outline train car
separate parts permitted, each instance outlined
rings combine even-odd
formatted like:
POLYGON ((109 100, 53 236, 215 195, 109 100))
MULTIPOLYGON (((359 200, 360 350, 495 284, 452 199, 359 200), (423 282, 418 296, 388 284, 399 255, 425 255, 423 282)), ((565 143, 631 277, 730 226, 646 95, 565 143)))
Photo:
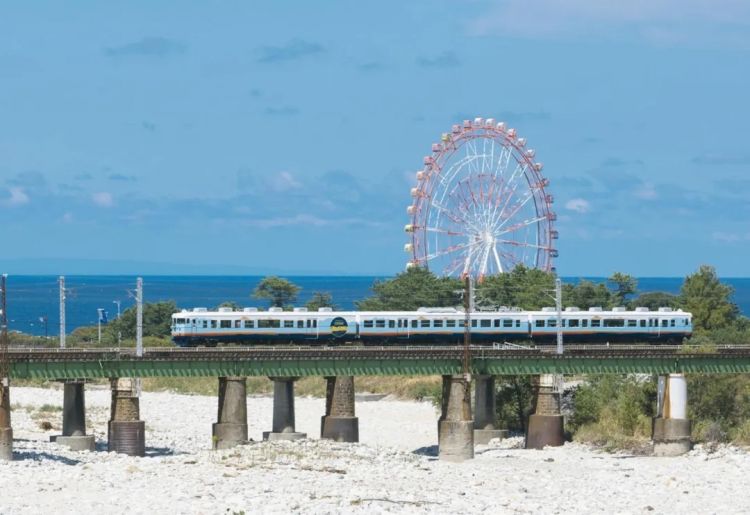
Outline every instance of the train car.
MULTIPOLYGON (((239 312, 226 307, 212 312, 202 307, 175 313, 172 318, 172 338, 178 346, 211 346, 221 344, 308 344, 331 345, 353 344, 376 345, 416 345, 459 344, 463 342, 466 317, 463 311, 452 308, 421 308, 416 311, 387 311, 379 312, 333 311, 329 308, 320 308, 316 313, 300 307, 287 312, 276 307, 263 312, 255 308, 245 308, 239 312)), ((680 341, 692 333, 691 313, 662 308, 655 312, 641 307, 631 312, 619 307, 607 312, 595 307, 585 311, 571 306, 562 312, 560 319, 564 338, 570 342, 659 342, 680 341)), ((470 331, 473 344, 488 344, 519 341, 529 341, 541 344, 552 342, 556 339, 558 318, 554 308, 544 308, 540 311, 523 311, 516 309, 472 312, 470 316, 470 331)))
MULTIPOLYGON (((574 307, 566 307, 562 314, 561 320, 564 337, 570 341, 579 342, 679 342, 692 334, 692 317, 690 313, 663 307, 651 312, 648 308, 638 307, 630 312, 622 307, 616 307, 609 311, 594 307, 584 310, 574 307)), ((540 311, 529 312, 530 334, 533 341, 541 343, 553 341, 556 337, 558 320, 556 310, 552 308, 544 308, 540 311)))

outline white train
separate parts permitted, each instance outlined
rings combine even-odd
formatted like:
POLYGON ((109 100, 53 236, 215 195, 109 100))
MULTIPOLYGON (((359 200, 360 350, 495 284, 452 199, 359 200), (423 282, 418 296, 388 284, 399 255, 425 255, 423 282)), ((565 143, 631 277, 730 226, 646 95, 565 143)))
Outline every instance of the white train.
MULTIPOLYGON (((172 339, 179 346, 213 346, 219 344, 307 344, 332 345, 350 343, 386 345, 406 345, 459 344, 463 342, 466 318, 464 311, 451 308, 421 308, 416 311, 333 311, 328 307, 312 312, 300 307, 288 312, 274 307, 265 312, 251 307, 237 312, 228 307, 209 312, 206 308, 195 308, 172 314, 172 339)), ((631 311, 619 307, 607 312, 599 308, 581 309, 569 306, 562 313, 562 330, 567 342, 678 342, 692 334, 691 313, 660 307, 656 312, 641 307, 631 311)), ((540 311, 524 311, 516 309, 470 313, 471 336, 473 344, 487 344, 516 341, 551 342, 556 338, 558 318, 554 308, 544 308, 540 311)))

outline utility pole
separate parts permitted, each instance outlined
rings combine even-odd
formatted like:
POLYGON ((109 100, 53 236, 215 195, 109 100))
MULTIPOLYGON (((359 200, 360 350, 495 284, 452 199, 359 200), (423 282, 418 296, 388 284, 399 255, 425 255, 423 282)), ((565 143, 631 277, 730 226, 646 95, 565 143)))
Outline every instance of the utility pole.
POLYGON ((137 278, 136 295, 136 307, 137 311, 136 314, 137 318, 136 325, 136 357, 142 357, 143 355, 143 312, 143 279, 140 277, 137 278))
POLYGON ((556 350, 557 354, 563 354, 563 339, 562 316, 562 286, 560 278, 556 278, 555 283, 555 296, 557 316, 557 348, 556 350))
POLYGON ((121 301, 119 300, 113 300, 115 301, 111 301, 117 306, 117 319, 119 319, 121 314, 121 301))
POLYGON ((10 374, 10 368, 8 350, 8 328, 7 305, 7 274, 0 275, 0 460, 5 461, 9 461, 13 459, 12 447, 13 447, 13 439, 11 423, 10 386, 9 376, 10 374))
POLYGON ((66 300, 65 277, 60 275, 58 280, 59 284, 59 292, 60 314, 59 345, 61 349, 64 349, 66 345, 65 338, 66 340, 65 300, 66 300))
POLYGON ((464 339, 463 364, 463 372, 467 385, 470 383, 470 357, 471 335, 471 312, 473 308, 473 300, 472 281, 471 276, 467 274, 465 278, 464 304, 465 314, 464 339))
POLYGON ((0 275, 0 380, 2 383, 2 389, 8 388, 9 384, 9 367, 8 344, 8 329, 7 306, 7 274, 0 275))

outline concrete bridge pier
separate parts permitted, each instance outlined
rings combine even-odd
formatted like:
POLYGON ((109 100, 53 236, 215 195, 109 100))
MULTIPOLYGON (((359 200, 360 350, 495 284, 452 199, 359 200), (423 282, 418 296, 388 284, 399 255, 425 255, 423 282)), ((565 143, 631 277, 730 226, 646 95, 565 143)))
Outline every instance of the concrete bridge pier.
POLYGON ((65 381, 64 386, 63 414, 62 435, 51 436, 50 441, 66 446, 75 451, 95 451, 95 437, 92 435, 86 435, 85 418, 85 383, 81 380, 74 381, 65 381))
POLYGON ((657 416, 653 420, 652 435, 655 456, 677 456, 687 453, 692 448, 691 435, 691 423, 687 416, 687 383, 683 374, 670 374, 658 377, 657 416))
POLYGON ((474 445, 486 445, 491 440, 496 438, 501 439, 507 436, 507 430, 501 430, 496 428, 496 404, 495 377, 487 375, 479 375, 475 377, 475 391, 474 430, 474 445))
POLYGON ((564 442, 564 420, 561 414, 561 395, 556 386, 557 377, 552 374, 542 374, 538 380, 535 413, 529 417, 525 448, 530 449, 541 449, 547 446, 562 446, 564 442))
POLYGON ((294 388, 294 382, 299 378, 295 377, 269 377, 274 383, 274 401, 272 431, 263 432, 263 440, 294 440, 306 438, 306 433, 296 432, 295 427, 294 388))
POLYGON ((443 375, 442 413, 438 423, 438 435, 439 459, 449 461, 461 461, 474 458, 474 424, 471 411, 471 382, 463 375, 443 375))
POLYGON ((247 407, 246 377, 219 377, 218 408, 217 422, 212 425, 212 440, 214 449, 226 449, 248 442, 247 407))
POLYGON ((111 418, 108 425, 108 450, 132 456, 145 456, 145 422, 140 420, 139 403, 140 386, 137 379, 129 378, 112 378, 110 382, 112 395, 111 410, 111 418))
POLYGON ((13 459, 12 449, 13 447, 13 434, 11 424, 11 408, 9 391, 10 389, 10 383, 8 378, 0 378, 0 461, 9 461, 13 459))
POLYGON ((354 376, 332 376, 326 378, 327 383, 326 394, 326 411, 321 420, 321 438, 330 439, 341 442, 359 442, 358 417, 355 416, 355 401, 354 376))

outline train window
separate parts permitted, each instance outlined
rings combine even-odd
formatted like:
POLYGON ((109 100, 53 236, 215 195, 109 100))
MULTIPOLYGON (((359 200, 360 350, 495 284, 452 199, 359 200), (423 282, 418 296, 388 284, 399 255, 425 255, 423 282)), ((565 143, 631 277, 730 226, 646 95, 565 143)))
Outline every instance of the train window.
POLYGON ((425 328, 431 327, 430 326, 430 320, 421 320, 420 325, 420 327, 425 328))
POLYGON ((416 320, 411 320, 411 327, 413 328, 417 328, 418 326, 418 321, 416 320))
POLYGON ((304 320, 298 320, 297 323, 297 328, 304 328, 304 320))
POLYGON ((471 327, 477 327, 477 320, 472 320, 471 323, 471 327))
POLYGON ((203 328, 207 328, 208 326, 208 322, 207 320, 203 320, 202 322, 202 326, 203 328))
POLYGON ((371 320, 365 320, 363 323, 363 327, 366 328, 372 328, 373 326, 373 321, 371 320))
POLYGON ((675 327, 676 324, 676 320, 675 319, 671 319, 670 324, 671 327, 675 327))
POLYGON ((640 327, 646 327, 646 321, 645 319, 641 319, 639 322, 640 327))
POLYGON ((317 319, 314 319, 313 322, 313 328, 317 328, 317 319))
POLYGON ((402 321, 400 318, 397 323, 397 327, 400 328, 402 328, 402 321))
POLYGON ((661 322, 661 326, 664 327, 668 327, 668 321, 667 319, 663 319, 661 322))
POLYGON ((586 319, 582 319, 584 320, 581 320, 581 327, 585 327, 584 328, 588 327, 588 322, 590 322, 586 319))
POLYGON ((491 326, 492 321, 489 319, 483 319, 481 320, 480 321, 480 326, 484 328, 492 327, 491 326))
POLYGON ((402 322, 402 326, 403 328, 407 328, 408 326, 408 320, 406 319, 402 319, 401 322, 402 322))
POLYGON ((591 327, 600 327, 601 325, 601 321, 599 320, 592 320, 591 323, 591 327))
POLYGON ((383 319, 377 319, 379 320, 375 320, 375 327, 378 328, 384 328, 385 326, 385 320, 383 319))
POLYGON ((231 328, 232 326, 231 320, 221 320, 220 323, 220 328, 231 328))
POLYGON ((494 319, 494 321, 493 326, 497 328, 498 326, 499 328, 501 324, 501 320, 499 319, 494 319))
POLYGON ((689 325, 689 323, 687 318, 684 319, 684 324, 685 326, 689 325))
POLYGON ((261 328, 277 328, 281 327, 281 325, 280 320, 276 319, 274 320, 264 319, 260 319, 262 320, 258 320, 258 327, 261 328))
POLYGON ((395 321, 393 320, 389 320, 388 323, 388 327, 391 328, 395 328, 395 321))
POLYGON ((443 327, 443 320, 434 320, 433 323, 433 327, 443 327))
POLYGON ((511 319, 503 319, 502 323, 503 327, 512 327, 513 325, 513 320, 511 319))
POLYGON ((557 320, 555 319, 548 319, 547 322, 547 327, 557 327, 557 320))
POLYGON ((624 327, 625 323, 625 319, 605 319, 604 322, 604 327, 624 327))
POLYGON ((545 325, 545 321, 543 320, 536 320, 535 322, 535 326, 538 327, 544 327, 545 325))
POLYGON ((284 320, 283 323, 283 327, 286 328, 293 328, 294 326, 294 321, 292 320, 284 320))
POLYGON ((580 325, 580 320, 576 319, 571 319, 567 320, 567 326, 570 327, 579 327, 580 325))
POLYGON ((241 326, 241 321, 239 320, 235 320, 234 325, 235 328, 240 328, 241 326))
POLYGON ((446 320, 446 327, 451 327, 451 328, 456 326, 456 321, 454 320, 446 320))
POLYGON ((254 321, 252 320, 245 320, 244 323, 244 327, 247 328, 253 328, 254 326, 254 321))
POLYGON ((627 327, 637 327, 637 320, 628 320, 627 323, 627 327))
POLYGON ((461 319, 459 320, 458 321, 458 327, 464 328, 466 326, 466 322, 465 319, 461 319))
POLYGON ((217 320, 211 320, 210 323, 211 328, 217 328, 217 320))

